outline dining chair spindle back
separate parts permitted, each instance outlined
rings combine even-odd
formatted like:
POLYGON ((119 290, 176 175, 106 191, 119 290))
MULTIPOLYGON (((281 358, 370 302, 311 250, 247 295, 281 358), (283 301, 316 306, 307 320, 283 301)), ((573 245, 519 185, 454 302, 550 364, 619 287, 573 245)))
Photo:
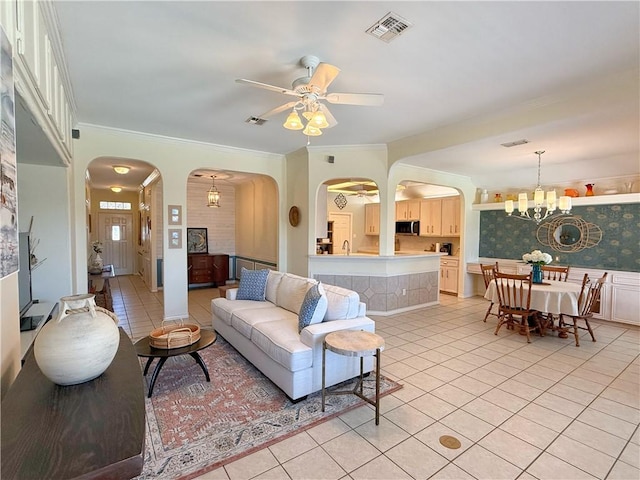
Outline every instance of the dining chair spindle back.
POLYGON ((591 283, 587 273, 584 275, 581 292, 578 299, 579 315, 560 315, 560 328, 566 329, 567 333, 573 333, 577 347, 579 347, 579 330, 588 330, 593 342, 597 342, 589 321, 593 316, 594 312, 598 312, 600 299, 602 288, 609 272, 605 272, 602 277, 591 283), (568 317, 572 319, 572 324, 565 323, 564 318, 568 317), (579 326, 580 320, 584 322, 585 326, 579 326))
POLYGON ((544 278, 548 280, 559 281, 564 281, 566 282, 569 276, 570 266, 557 266, 543 265, 541 268, 544 278))
POLYGON ((519 325, 521 332, 524 332, 527 338, 527 343, 531 343, 530 332, 537 330, 540 336, 544 336, 544 332, 540 322, 538 311, 530 309, 531 291, 531 274, 525 275, 518 275, 495 272, 495 281, 496 289, 499 301, 499 321, 494 334, 497 335, 499 330, 503 324, 514 326, 517 324, 514 317, 520 317, 519 325))
MULTIPOLYGON (((489 287, 490 282, 495 279, 495 272, 498 271, 498 264, 496 261, 495 265, 486 265, 480 264, 482 274, 485 287, 485 289, 489 287)), ((499 314, 491 312, 494 304, 495 303, 491 302, 487 310, 483 321, 486 322, 489 315, 493 315, 499 318, 499 314)))

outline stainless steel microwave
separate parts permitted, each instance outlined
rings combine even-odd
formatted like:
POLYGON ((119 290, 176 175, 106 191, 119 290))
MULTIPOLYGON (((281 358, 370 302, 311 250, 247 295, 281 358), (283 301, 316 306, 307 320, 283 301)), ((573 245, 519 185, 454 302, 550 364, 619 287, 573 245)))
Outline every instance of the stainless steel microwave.
POLYGON ((400 221, 396 223, 396 235, 419 235, 419 231, 420 221, 400 221))

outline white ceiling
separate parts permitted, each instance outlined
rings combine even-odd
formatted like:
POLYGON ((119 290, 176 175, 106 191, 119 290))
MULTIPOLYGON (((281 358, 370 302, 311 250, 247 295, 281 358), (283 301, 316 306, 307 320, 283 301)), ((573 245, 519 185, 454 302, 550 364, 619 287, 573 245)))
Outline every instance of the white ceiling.
POLYGON ((287 88, 307 71, 297 63, 302 56, 311 54, 342 69, 329 92, 384 93, 385 101, 382 107, 329 105, 339 124, 311 140, 311 145, 387 144, 409 163, 468 176, 479 186, 535 186, 537 163, 536 150, 543 150, 542 185, 639 173, 640 96, 639 92, 640 2, 339 2, 210 2, 146 1, 136 2, 54 1, 66 58, 80 122, 277 153, 288 153, 305 146, 308 139, 301 133, 282 128, 286 111, 257 127, 244 122, 291 100, 289 96, 236 83, 240 77, 287 88), (388 44, 364 31, 391 10, 414 25, 388 44), (524 138, 531 143, 507 149, 499 144, 524 138))

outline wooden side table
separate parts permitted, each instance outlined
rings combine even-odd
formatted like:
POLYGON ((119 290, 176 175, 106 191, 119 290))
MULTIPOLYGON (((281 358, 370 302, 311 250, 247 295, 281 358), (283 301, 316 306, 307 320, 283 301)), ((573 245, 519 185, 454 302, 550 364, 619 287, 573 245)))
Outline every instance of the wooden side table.
POLYGON ((375 406, 375 419, 376 425, 379 425, 380 380, 381 352, 384 348, 385 343, 382 337, 374 333, 364 331, 348 330, 333 332, 327 335, 323 343, 322 362, 322 411, 325 412, 325 401, 326 395, 331 395, 354 394, 371 405, 375 406), (360 357, 360 373, 359 380, 352 390, 327 392, 325 386, 325 371, 326 349, 340 355, 355 357, 360 357), (365 356, 376 356, 375 398, 371 399, 365 396, 363 392, 363 365, 365 356))

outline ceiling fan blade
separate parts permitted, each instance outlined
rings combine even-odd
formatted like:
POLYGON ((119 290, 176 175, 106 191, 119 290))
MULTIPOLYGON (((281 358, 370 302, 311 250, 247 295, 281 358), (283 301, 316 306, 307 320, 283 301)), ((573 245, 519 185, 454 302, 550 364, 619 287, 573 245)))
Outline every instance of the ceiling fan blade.
POLYGON ((293 101, 282 105, 262 114, 257 118, 260 118, 265 119, 271 116, 275 115, 284 111, 292 108, 298 103, 297 101, 293 101))
POLYGON ((337 125, 338 122, 325 105, 319 102, 318 103, 320 111, 324 114, 327 121, 328 125, 329 126, 325 128, 330 128, 336 125, 337 125))
POLYGON ((340 72, 339 68, 329 64, 325 63, 320 63, 314 72, 309 82, 309 86, 313 86, 318 89, 319 93, 323 94, 327 89, 328 87, 340 72))
POLYGON ((259 82, 245 79, 236 79, 236 82, 239 83, 264 89, 272 91, 283 94, 295 96, 301 96, 296 92, 287 88, 279 87, 259 82))
POLYGON ((384 95, 380 94, 358 93, 330 93, 324 97, 329 103, 336 104, 360 105, 367 106, 381 106, 384 102, 384 95))

